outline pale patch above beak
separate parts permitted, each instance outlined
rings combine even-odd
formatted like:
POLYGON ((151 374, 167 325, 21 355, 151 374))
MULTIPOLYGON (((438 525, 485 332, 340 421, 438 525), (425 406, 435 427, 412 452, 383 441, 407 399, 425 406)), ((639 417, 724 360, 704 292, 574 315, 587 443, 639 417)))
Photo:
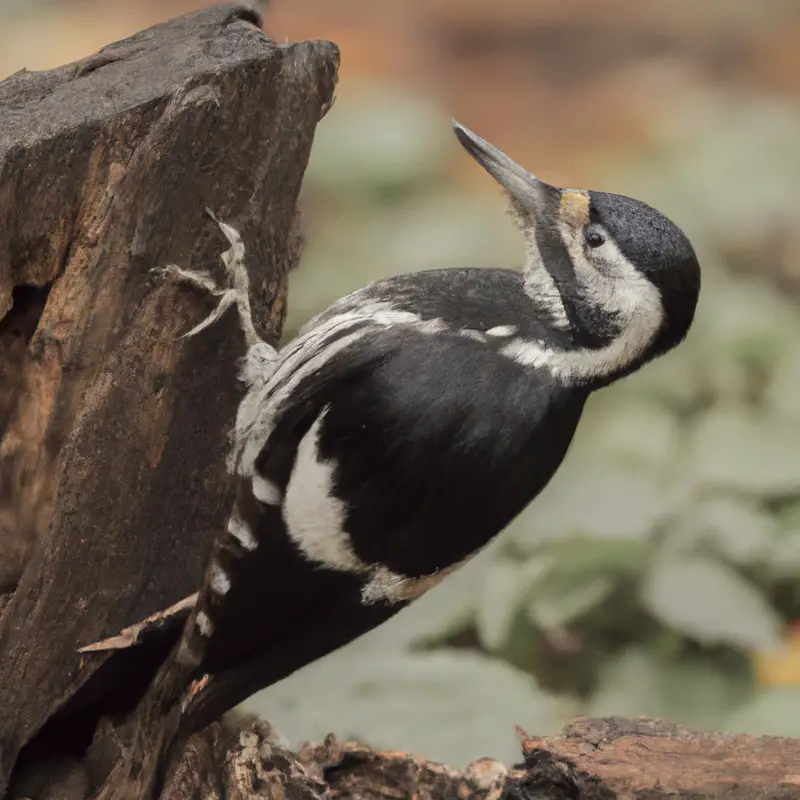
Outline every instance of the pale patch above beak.
POLYGON ((473 132, 454 120, 453 127, 457 137, 464 148, 506 191, 516 202, 538 219, 552 219, 559 214, 559 202, 562 191, 540 180, 517 164, 505 154, 473 132))
POLYGON ((590 216, 589 208, 590 204, 588 193, 580 190, 562 190, 561 194, 559 215, 560 219, 570 227, 576 230, 580 230, 584 228, 589 224, 590 216))

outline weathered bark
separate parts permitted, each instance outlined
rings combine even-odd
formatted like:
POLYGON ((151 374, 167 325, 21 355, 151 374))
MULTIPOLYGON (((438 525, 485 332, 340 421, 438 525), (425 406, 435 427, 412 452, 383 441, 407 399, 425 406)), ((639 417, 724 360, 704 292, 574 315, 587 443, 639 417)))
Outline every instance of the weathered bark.
POLYGON ((405 753, 378 752, 353 743, 338 743, 332 739, 321 745, 306 745, 296 755, 273 744, 263 723, 239 728, 216 724, 193 738, 168 782, 162 799, 225 797, 247 800, 288 797, 303 800, 338 798, 368 800, 413 798, 420 800, 608 800, 636 797, 649 800, 664 798, 733 798, 737 800, 800 799, 800 740, 771 737, 728 736, 693 731, 658 720, 630 719, 577 719, 558 737, 539 739, 521 735, 522 760, 508 767, 491 758, 479 759, 461 771, 405 753))
MULTIPOLYGON (((241 231, 247 245, 254 314, 261 334, 275 340, 282 326, 287 274, 298 258, 297 200, 316 125, 332 101, 338 63, 337 47, 322 41, 277 46, 261 33, 257 16, 246 7, 222 5, 170 21, 110 46, 83 61, 48 72, 19 72, 0 84, 0 595, 0 796, 11 777, 21 751, 80 691, 102 696, 111 653, 78 655, 78 648, 113 634, 196 591, 213 536, 222 529, 231 501, 225 467, 228 433, 240 394, 235 368, 244 348, 235 313, 192 340, 178 338, 213 309, 214 301, 195 291, 154 279, 149 270, 171 263, 217 272, 226 241, 202 210, 207 206, 241 231)), ((68 791, 53 788, 53 797, 68 798, 68 791)), ((42 777, 44 766, 28 768, 42 777)))
POLYGON ((707 798, 734 797, 743 800, 750 798, 800 798, 800 739, 730 735, 695 731, 660 720, 642 718, 630 720, 620 718, 588 719, 576 719, 560 736, 540 739, 522 735, 522 749, 528 769, 549 769, 558 764, 565 776, 564 788, 570 785, 577 789, 553 797, 626 797, 655 798, 664 797, 707 798))

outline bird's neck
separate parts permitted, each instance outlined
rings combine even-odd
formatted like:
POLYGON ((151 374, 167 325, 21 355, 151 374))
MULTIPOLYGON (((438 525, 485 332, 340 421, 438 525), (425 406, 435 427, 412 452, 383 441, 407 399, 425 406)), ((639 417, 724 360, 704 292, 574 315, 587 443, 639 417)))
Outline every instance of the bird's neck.
POLYGON ((602 296, 602 289, 577 283, 567 287, 559 286, 534 252, 529 254, 524 273, 524 290, 535 307, 537 315, 546 320, 552 334, 548 341, 525 341, 520 339, 508 344, 509 352, 519 363, 535 367, 544 366, 565 382, 598 388, 631 373, 649 358, 649 350, 663 320, 661 306, 655 296, 650 304, 629 303, 623 296, 612 303, 602 296))

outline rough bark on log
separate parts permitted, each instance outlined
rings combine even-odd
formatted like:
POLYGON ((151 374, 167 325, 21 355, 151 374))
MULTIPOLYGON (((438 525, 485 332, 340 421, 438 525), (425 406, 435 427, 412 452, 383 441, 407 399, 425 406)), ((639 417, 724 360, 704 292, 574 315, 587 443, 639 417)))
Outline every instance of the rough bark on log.
POLYGON ((84 688, 102 695, 104 668, 115 653, 80 655, 76 651, 177 602, 197 589, 212 539, 222 527, 230 505, 225 459, 228 432, 240 394, 235 368, 244 348, 234 312, 195 340, 178 338, 213 309, 213 299, 154 279, 149 270, 171 263, 216 272, 226 241, 203 212, 206 205, 240 230, 247 243, 253 309, 259 332, 274 341, 282 326, 287 274, 297 261, 299 242, 296 202, 317 123, 332 102, 339 52, 327 41, 276 45, 261 32, 259 19, 247 6, 221 5, 167 22, 112 45, 80 62, 47 72, 20 72, 0 83, 0 595, 0 797, 22 750, 84 688))
POLYGON ((168 782, 162 800, 226 797, 242 800, 275 800, 286 797, 301 800, 405 800, 591 800, 684 798, 694 800, 732 798, 739 800, 793 800, 800 798, 800 740, 771 737, 734 736, 699 732, 654 719, 577 719, 557 737, 537 739, 521 733, 522 759, 510 767, 490 758, 478 759, 461 771, 405 753, 379 752, 355 743, 338 743, 332 738, 319 745, 306 744, 295 754, 275 744, 263 722, 249 725, 214 724, 191 740, 168 782))

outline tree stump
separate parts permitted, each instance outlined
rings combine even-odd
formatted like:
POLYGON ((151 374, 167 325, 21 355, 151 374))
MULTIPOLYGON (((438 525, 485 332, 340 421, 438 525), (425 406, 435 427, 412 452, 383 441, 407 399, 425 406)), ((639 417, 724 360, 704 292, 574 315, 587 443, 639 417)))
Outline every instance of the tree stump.
MULTIPOLYGON (((214 271, 225 242, 203 212, 207 206, 242 232, 247 249, 255 321, 264 337, 276 341, 283 322, 287 275, 299 257, 297 198, 317 123, 332 103, 339 53, 328 41, 278 45, 265 37, 252 10, 227 4, 182 17, 105 48, 81 62, 48 72, 15 74, 0 84, 0 797, 63 800, 127 795, 103 766, 126 756, 106 717, 133 714, 154 673, 135 654, 148 652, 146 641, 128 650, 81 654, 77 651, 182 601, 197 589, 209 549, 231 506, 224 458, 239 396, 235 365, 244 348, 234 313, 193 340, 179 338, 213 308, 212 298, 152 279, 150 270, 170 264, 214 271)), ((332 739, 291 752, 276 744, 266 723, 231 716, 198 732, 163 766, 162 800, 284 798, 553 799, 637 797, 800 797, 800 741, 705 735, 655 721, 578 720, 559 737, 537 740, 521 732, 522 762, 509 768, 487 757, 460 771, 403 753, 384 753, 332 739)), ((186 604, 149 624, 179 623, 186 604)))
POLYGON ((0 590, 4 597, 0 627, 0 796, 9 782, 21 751, 83 686, 102 694, 104 665, 114 654, 79 655, 76 651, 182 599, 196 590, 213 537, 223 528, 231 502, 225 466, 228 433, 241 394, 235 371, 245 347, 233 312, 200 338, 179 338, 213 308, 212 298, 153 278, 149 270, 172 263, 215 272, 227 243, 203 211, 206 206, 240 230, 247 244, 253 312, 261 334, 275 341, 283 322, 287 274, 298 259, 297 200, 316 126, 333 99, 339 50, 327 41, 277 45, 262 33, 258 16, 245 6, 221 5, 167 22, 112 45, 78 63, 47 72, 20 72, 0 83, 0 590))

